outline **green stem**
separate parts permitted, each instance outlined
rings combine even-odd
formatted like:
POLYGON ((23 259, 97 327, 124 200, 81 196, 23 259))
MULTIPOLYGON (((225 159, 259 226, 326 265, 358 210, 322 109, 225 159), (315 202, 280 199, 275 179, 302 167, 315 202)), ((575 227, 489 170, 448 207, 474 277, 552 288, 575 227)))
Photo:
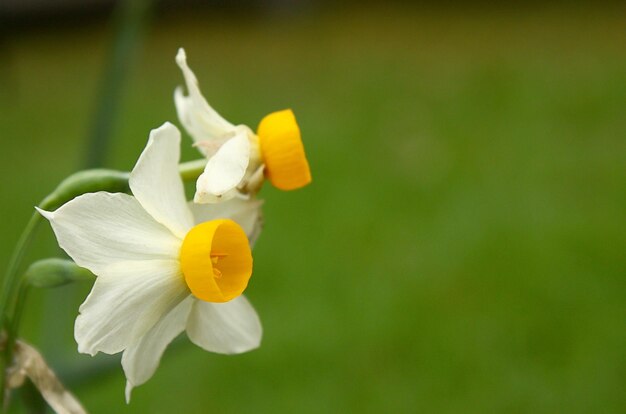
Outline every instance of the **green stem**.
POLYGON ((8 327, 7 332, 6 349, 8 356, 7 360, 11 360, 14 345, 18 335, 19 326, 25 305, 27 296, 30 286, 24 278, 20 278, 17 289, 16 298, 12 319, 8 320, 7 325, 8 327))
MULTIPOLYGON (((18 335, 19 326, 25 305, 27 294, 29 290, 29 286, 26 282, 24 278, 17 278, 17 291, 13 315, 13 319, 6 318, 6 339, 5 346, 3 350, 4 370, 0 379, 1 390, 5 390, 6 370, 10 365, 13 358, 13 353, 18 335)), ((3 405, 4 407, 4 401, 0 400, 3 405)))
POLYGON ((15 290, 19 283, 18 272, 22 259, 32 239, 41 217, 37 212, 34 212, 22 233, 14 250, 6 272, 3 284, 3 289, 0 295, 0 327, 5 329, 7 336, 6 343, 3 351, 2 366, 0 373, 0 406, 4 407, 5 385, 5 370, 10 365, 12 354, 12 346, 8 346, 12 341, 12 327, 9 323, 8 312, 11 305, 10 301, 13 296, 15 290))
POLYGON ((86 156, 86 167, 91 168, 101 166, 107 152, 116 118, 119 112, 119 102, 123 91, 123 87, 135 60, 136 60, 142 36, 150 17, 153 4, 153 0, 120 1, 115 11, 115 38, 109 52, 108 63, 101 82, 97 104, 90 137, 90 142, 86 156))
POLYGON ((5 274, 2 293, 0 293, 0 326, 4 326, 5 318, 9 305, 9 301, 15 288, 17 281, 17 272, 24 254, 30 243, 37 227, 40 221, 41 216, 36 212, 34 212, 22 233, 13 252, 9 265, 5 274))
POLYGON ((179 171, 182 181, 195 181, 204 170, 207 163, 207 159, 197 159, 199 160, 190 161, 179 164, 179 171))

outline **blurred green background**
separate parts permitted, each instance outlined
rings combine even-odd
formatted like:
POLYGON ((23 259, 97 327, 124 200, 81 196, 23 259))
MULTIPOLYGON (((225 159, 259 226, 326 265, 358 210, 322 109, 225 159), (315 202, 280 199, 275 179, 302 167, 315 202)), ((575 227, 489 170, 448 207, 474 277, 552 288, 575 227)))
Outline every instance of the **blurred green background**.
MULTIPOLYGON (((73 320, 90 287, 85 284, 31 294, 22 336, 40 348, 55 370, 92 413, 318 413, 322 412, 527 413, 626 413, 626 12, 620 4, 536 3, 526 7, 412 6, 400 3, 336 6, 310 4, 302 8, 161 8, 155 13, 129 66, 103 166, 130 170, 146 142, 149 130, 168 120, 177 123, 172 90, 183 81, 173 57, 182 45, 209 101, 228 121, 256 126, 265 113, 293 107, 301 127, 314 178, 313 185, 291 194, 264 187, 266 226, 255 250, 255 271, 247 293, 265 325, 262 348, 238 357, 206 353, 183 339, 168 349, 154 378, 135 390, 129 407, 123 401, 124 377, 116 357, 78 355, 73 338, 73 320)), ((110 17, 62 20, 16 26, 4 32, 0 48, 0 166, 2 170, 0 262, 5 267, 13 245, 36 204, 64 177, 85 165, 99 90, 115 29, 110 17)), ((48 225, 43 225, 30 259, 60 254, 48 225)), ((185 135, 184 160, 199 158, 185 135)))

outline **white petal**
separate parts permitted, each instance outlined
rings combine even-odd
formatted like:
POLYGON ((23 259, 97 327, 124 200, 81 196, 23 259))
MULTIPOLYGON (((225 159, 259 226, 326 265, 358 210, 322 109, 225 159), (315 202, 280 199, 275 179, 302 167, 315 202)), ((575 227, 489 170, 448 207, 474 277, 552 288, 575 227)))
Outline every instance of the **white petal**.
POLYGON ((178 166, 180 155, 180 133, 174 125, 166 122, 160 127, 151 131, 148 142, 130 175, 129 184, 133 194, 145 209, 158 222, 164 225, 180 238, 184 238, 185 234, 193 225, 193 218, 187 207, 183 184, 179 174, 178 166))
POLYGON ((180 48, 176 57, 176 61, 183 73, 189 95, 185 97, 181 87, 176 88, 174 98, 178 116, 180 121, 195 141, 211 140, 219 137, 235 129, 235 127, 219 115, 208 103, 200 91, 196 77, 187 64, 185 50, 180 48))
POLYGON ((180 248, 181 241, 162 225, 156 222, 143 208, 135 198, 125 194, 115 194, 100 192, 81 195, 65 204, 54 212, 38 211, 50 221, 60 246, 80 266, 88 269, 100 277, 104 268, 115 262, 157 259, 177 259, 180 248))
POLYGON ((124 351, 121 362, 127 379, 126 392, 126 401, 129 402, 132 388, 144 383, 153 375, 168 344, 184 330, 194 299, 190 295, 184 300, 157 323, 143 336, 139 340, 124 351))
POLYGON ((212 303, 199 300, 195 300, 187 325, 187 334, 192 342, 208 351, 224 354, 234 354, 246 352, 256 348, 260 345, 262 334, 262 328, 257 313, 244 296, 240 296, 226 303, 212 303))
POLYGON ((98 352, 113 354, 121 351, 134 343, 186 297, 190 294, 181 273, 179 262, 174 260, 152 260, 146 261, 117 263, 103 270, 104 274, 97 278, 91 292, 79 309, 80 313, 75 322, 75 336, 79 352, 94 355, 98 352))
POLYGON ((250 153, 250 144, 247 131, 242 127, 233 138, 226 142, 208 162, 204 171, 198 179, 197 184, 195 201, 202 200, 202 197, 211 196, 218 198, 226 199, 227 195, 236 195, 231 193, 241 181, 245 174, 248 166, 250 153))
POLYGON ((196 224, 212 220, 223 218, 231 219, 238 223, 244 230, 248 238, 252 243, 261 231, 262 221, 261 207, 263 203, 261 200, 253 199, 234 198, 223 202, 209 205, 190 202, 189 207, 192 212, 196 224))

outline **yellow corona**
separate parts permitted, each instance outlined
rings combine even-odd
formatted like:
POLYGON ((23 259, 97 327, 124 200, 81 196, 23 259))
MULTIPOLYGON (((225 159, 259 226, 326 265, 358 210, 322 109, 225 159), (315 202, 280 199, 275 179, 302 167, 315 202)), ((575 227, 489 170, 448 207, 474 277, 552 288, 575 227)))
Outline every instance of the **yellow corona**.
POLYGON ((195 226, 186 235, 181 248, 180 257, 181 269, 187 284, 193 295, 204 301, 221 303, 229 301, 240 295, 246 288, 252 272, 252 256, 246 235, 242 228, 232 220, 226 219, 205 222, 195 226))
POLYGON ((312 180, 309 166, 302 143, 300 130, 293 113, 290 109, 272 113, 263 118, 257 130, 262 158, 266 168, 265 173, 271 184, 282 190, 294 190, 306 186, 312 180))

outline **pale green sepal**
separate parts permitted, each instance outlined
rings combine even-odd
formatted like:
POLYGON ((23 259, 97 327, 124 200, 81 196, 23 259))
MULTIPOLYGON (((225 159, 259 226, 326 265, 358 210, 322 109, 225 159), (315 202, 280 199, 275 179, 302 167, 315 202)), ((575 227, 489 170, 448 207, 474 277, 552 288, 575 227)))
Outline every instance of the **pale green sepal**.
POLYGON ((40 288, 49 288, 56 287, 78 281, 83 281, 87 280, 92 281, 95 277, 89 270, 80 267, 70 260, 57 258, 48 258, 36 262, 30 265, 25 274, 25 280, 28 285, 40 288))

